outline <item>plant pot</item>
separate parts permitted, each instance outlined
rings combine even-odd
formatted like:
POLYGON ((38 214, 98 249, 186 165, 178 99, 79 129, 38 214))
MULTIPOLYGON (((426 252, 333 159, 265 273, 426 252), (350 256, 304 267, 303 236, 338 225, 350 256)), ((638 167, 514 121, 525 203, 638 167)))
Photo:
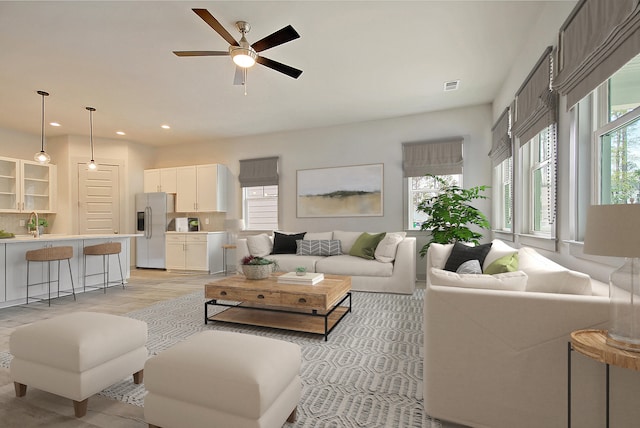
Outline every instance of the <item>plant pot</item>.
POLYGON ((260 279, 264 279, 268 278, 273 270, 273 264, 268 264, 266 265, 242 265, 242 270, 247 279, 257 280, 260 279))

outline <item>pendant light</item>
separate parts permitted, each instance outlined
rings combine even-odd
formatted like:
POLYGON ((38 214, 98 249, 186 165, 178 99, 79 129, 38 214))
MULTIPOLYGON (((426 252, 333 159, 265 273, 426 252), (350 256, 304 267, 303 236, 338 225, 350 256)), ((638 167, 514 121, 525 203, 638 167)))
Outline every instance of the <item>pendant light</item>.
POLYGON ((46 153, 44 148, 45 136, 45 97, 50 95, 47 92, 39 90, 37 93, 42 96, 42 108, 41 131, 41 150, 34 155, 34 159, 39 163, 43 165, 47 164, 51 161, 50 155, 46 153))
POLYGON ((95 110, 96 112, 96 109, 92 107, 86 107, 86 108, 90 113, 90 143, 91 155, 91 159, 87 164, 87 169, 90 171, 96 171, 98 168, 98 166, 94 159, 94 155, 93 134, 93 126, 92 115, 95 110))

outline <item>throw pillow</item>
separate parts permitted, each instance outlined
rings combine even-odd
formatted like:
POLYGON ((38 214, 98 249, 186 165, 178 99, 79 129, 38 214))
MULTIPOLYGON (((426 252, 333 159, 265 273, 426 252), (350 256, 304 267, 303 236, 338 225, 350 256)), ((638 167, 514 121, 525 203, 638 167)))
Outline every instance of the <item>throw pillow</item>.
POLYGON ((493 262, 485 268, 484 273, 492 275, 501 273, 517 271, 518 269, 518 252, 501 257, 493 262))
POLYGON ((336 239, 341 241, 341 247, 344 254, 349 254, 352 246, 355 242, 362 232, 341 231, 337 230, 333 232, 332 239, 336 239))
POLYGON ((339 240, 307 240, 305 239, 296 241, 297 245, 297 249, 296 254, 299 255, 322 256, 330 256, 341 255, 341 246, 339 240))
POLYGON ((306 232, 295 234, 285 234, 277 232, 274 232, 274 240, 273 249, 271 254, 296 254, 297 248, 296 241, 303 239, 306 232))
POLYGON ((526 273, 519 271, 494 275, 474 274, 461 274, 439 269, 431 268, 431 284, 438 286, 447 286, 482 289, 516 291, 525 291, 528 277, 526 273))
POLYGON ((349 252, 350 255, 370 260, 374 259, 375 250, 382 239, 385 237, 386 233, 372 234, 364 232, 358 237, 351 248, 349 252))
POLYGON ((492 245, 490 250, 486 257, 482 266, 484 270, 492 263, 496 260, 504 256, 518 252, 518 249, 510 246, 503 241, 498 239, 491 240, 492 245))
POLYGON ((479 261, 481 267, 484 261, 484 260, 491 248, 491 243, 475 246, 470 246, 457 242, 456 242, 446 263, 444 269, 448 271, 455 272, 460 265, 466 261, 475 259, 479 261))
POLYGON ((461 274, 482 274, 482 272, 479 261, 474 259, 475 260, 469 260, 461 264, 456 271, 456 273, 461 274))
POLYGON ((375 250, 374 255, 375 259, 380 262, 387 263, 393 262, 395 260, 397 248, 400 243, 404 238, 401 233, 387 233, 386 235, 380 242, 375 250))
POLYGON ((263 257, 271 254, 272 248, 272 242, 267 234, 262 233, 258 235, 253 235, 247 236, 246 240, 248 249, 250 254, 255 257, 263 257))

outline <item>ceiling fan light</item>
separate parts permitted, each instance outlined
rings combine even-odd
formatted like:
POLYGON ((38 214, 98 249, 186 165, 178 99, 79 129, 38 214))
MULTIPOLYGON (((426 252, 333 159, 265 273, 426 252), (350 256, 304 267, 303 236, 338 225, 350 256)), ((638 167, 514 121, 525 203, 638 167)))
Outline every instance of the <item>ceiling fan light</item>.
POLYGON ((235 47, 230 48, 230 54, 233 60, 236 65, 242 68, 247 68, 251 67, 256 63, 257 53, 251 48, 239 47, 235 47))

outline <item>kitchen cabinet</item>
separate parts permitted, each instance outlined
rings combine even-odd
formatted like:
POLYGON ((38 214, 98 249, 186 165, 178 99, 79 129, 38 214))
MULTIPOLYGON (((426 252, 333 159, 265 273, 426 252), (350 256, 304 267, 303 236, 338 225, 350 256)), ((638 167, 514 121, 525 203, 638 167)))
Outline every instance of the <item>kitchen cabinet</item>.
POLYGON ((154 192, 177 193, 176 168, 161 168, 159 169, 149 169, 144 171, 144 192, 147 193, 154 192))
POLYGON ((56 166, 51 164, 45 165, 30 161, 8 158, 0 158, 0 212, 27 212, 36 211, 40 213, 55 213, 56 189, 56 166))
POLYGON ((204 271, 210 273, 217 273, 223 271, 223 257, 222 248, 225 238, 225 232, 196 232, 184 233, 168 232, 166 235, 166 268, 169 271, 204 271))
POLYGON ((188 213, 203 212, 226 212, 227 208, 227 179, 228 171, 226 166, 218 164, 210 164, 208 165, 202 165, 179 167, 176 168, 176 212, 188 213))

